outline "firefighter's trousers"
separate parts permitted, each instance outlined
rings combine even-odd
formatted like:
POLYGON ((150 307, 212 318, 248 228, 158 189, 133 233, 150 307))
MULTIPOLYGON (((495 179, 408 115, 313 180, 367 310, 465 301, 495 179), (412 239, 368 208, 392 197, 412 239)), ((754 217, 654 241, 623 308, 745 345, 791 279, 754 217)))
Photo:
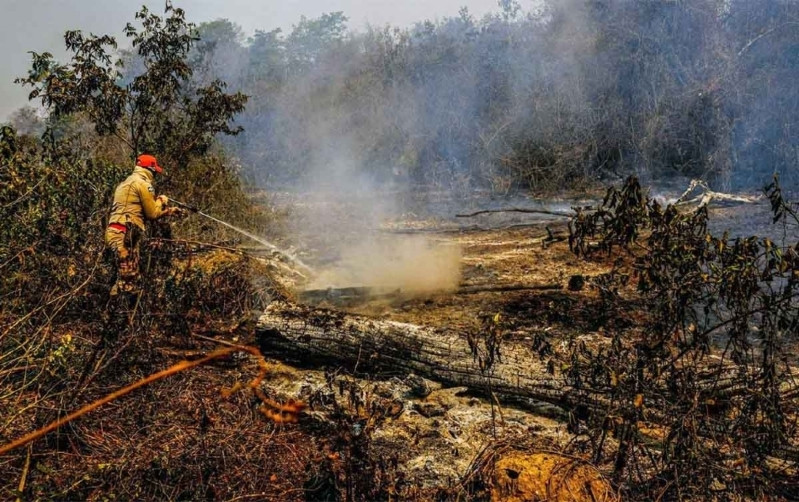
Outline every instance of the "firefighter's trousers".
POLYGON ((105 238, 106 244, 116 254, 117 274, 117 281, 111 291, 111 295, 115 295, 121 292, 136 292, 139 278, 139 247, 143 231, 137 226, 132 224, 124 225, 113 224, 106 229, 105 238))

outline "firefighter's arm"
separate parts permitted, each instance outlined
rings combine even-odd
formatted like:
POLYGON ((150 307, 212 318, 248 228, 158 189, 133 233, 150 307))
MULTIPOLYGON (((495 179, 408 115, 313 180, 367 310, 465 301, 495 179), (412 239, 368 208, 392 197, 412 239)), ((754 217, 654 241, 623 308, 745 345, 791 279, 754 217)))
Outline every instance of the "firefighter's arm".
POLYGON ((147 219, 154 220, 159 218, 167 212, 165 198, 161 197, 155 198, 153 186, 147 183, 142 183, 139 187, 140 198, 144 214, 147 219))

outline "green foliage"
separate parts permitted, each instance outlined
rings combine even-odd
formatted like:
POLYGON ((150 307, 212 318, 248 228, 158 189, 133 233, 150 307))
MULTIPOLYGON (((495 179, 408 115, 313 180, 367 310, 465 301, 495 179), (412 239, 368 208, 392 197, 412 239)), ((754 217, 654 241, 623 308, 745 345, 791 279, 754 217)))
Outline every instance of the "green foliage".
POLYGON ((130 146, 133 156, 146 152, 161 156, 167 165, 177 168, 186 167, 191 157, 205 154, 212 145, 217 134, 237 135, 242 128, 230 126, 231 119, 243 110, 247 97, 240 93, 226 95, 224 82, 217 79, 198 89, 191 89, 189 83, 193 73, 187 57, 197 40, 195 25, 186 22, 184 11, 167 4, 164 18, 154 14, 145 7, 135 14, 141 25, 140 30, 128 22, 124 33, 130 40, 137 59, 145 69, 140 75, 126 75, 128 82, 123 86, 121 69, 125 66, 125 60, 112 55, 118 44, 112 36, 86 36, 79 31, 70 31, 65 35, 66 49, 73 54, 69 64, 58 64, 49 53, 33 54, 32 68, 27 78, 17 79, 19 83, 32 87, 30 99, 39 98, 54 120, 83 112, 94 125, 99 136, 113 134, 130 146))
POLYGON ((309 19, 303 16, 298 24, 294 26, 286 42, 291 51, 287 55, 287 64, 297 71, 305 71, 313 64, 318 61, 320 56, 326 51, 334 50, 336 43, 342 42, 346 29, 346 23, 348 19, 342 12, 325 13, 317 19, 309 19))
POLYGON ((87 112, 95 124, 98 134, 106 134, 115 132, 124 112, 124 90, 115 83, 120 75, 108 51, 117 49, 116 41, 110 36, 85 36, 79 31, 68 31, 64 37, 67 50, 73 53, 73 64, 69 65, 58 64, 50 53, 32 53, 33 61, 27 78, 18 78, 16 82, 33 87, 29 95, 30 100, 39 98, 43 106, 50 111, 52 118, 57 119, 81 112, 87 112))

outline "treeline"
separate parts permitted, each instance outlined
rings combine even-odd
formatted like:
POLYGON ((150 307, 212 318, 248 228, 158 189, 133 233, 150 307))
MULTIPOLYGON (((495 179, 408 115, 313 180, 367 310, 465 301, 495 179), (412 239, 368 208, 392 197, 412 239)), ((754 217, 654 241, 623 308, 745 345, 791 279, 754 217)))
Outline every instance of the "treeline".
POLYGON ((761 187, 776 170, 791 177, 799 155, 799 3, 794 0, 584 0, 552 1, 528 13, 514 0, 501 0, 497 13, 476 20, 465 8, 455 17, 419 23, 409 29, 373 26, 361 31, 347 30, 347 17, 339 12, 299 21, 289 33, 258 31, 246 40, 238 26, 222 19, 199 26, 202 40, 194 53, 195 75, 203 81, 221 78, 251 97, 238 122, 245 130, 231 145, 244 164, 246 174, 259 183, 275 183, 369 179, 446 187, 465 185, 490 187, 498 191, 563 187, 584 178, 615 178, 634 172, 645 179, 679 175, 705 178, 726 187, 761 187))

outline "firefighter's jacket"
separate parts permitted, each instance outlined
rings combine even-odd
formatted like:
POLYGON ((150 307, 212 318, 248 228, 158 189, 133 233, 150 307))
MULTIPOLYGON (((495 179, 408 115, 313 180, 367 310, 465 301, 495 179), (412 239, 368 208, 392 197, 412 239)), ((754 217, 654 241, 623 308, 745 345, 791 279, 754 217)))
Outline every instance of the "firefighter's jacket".
POLYGON ((114 195, 114 200, 110 215, 109 224, 116 223, 124 225, 131 223, 143 230, 145 229, 145 219, 152 220, 157 219, 164 214, 165 209, 161 201, 156 199, 155 192, 152 184, 153 174, 150 170, 137 166, 129 177, 117 186, 114 195))

